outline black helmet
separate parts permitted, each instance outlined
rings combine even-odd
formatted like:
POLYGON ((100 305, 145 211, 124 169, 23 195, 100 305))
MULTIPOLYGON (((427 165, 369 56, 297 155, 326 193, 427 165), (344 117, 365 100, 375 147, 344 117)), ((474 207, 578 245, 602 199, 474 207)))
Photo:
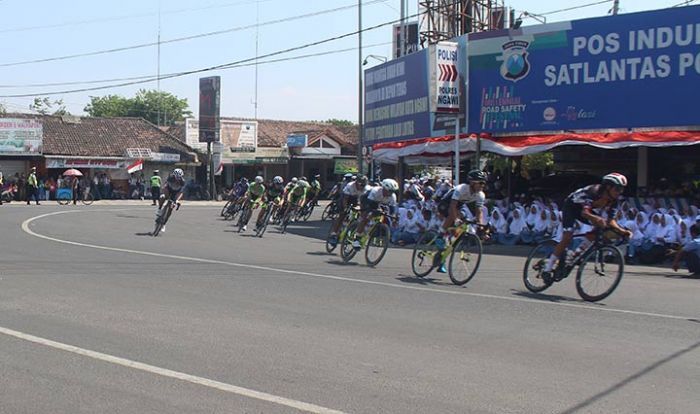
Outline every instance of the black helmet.
POLYGON ((487 174, 480 170, 474 169, 475 170, 471 170, 468 174, 468 180, 470 181, 485 182, 487 179, 487 174))

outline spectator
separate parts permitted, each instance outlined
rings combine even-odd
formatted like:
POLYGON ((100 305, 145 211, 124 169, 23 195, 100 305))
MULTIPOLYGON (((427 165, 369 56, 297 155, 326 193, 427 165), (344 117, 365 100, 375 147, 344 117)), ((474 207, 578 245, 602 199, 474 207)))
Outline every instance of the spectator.
POLYGON ((392 242, 401 246, 408 244, 412 244, 417 242, 421 235, 420 226, 420 217, 415 207, 406 208, 405 214, 402 214, 400 218, 398 230, 392 238, 392 242))
POLYGON ((152 205, 155 206, 157 201, 160 196, 160 189, 162 185, 162 181, 159 175, 159 170, 154 170, 153 175, 150 179, 150 183, 152 199, 152 205))
POLYGON ((672 268, 675 272, 679 270, 681 261, 685 261, 687 267, 690 273, 686 278, 700 279, 700 242, 699 231, 700 229, 697 224, 690 227, 690 234, 691 240, 684 244, 683 247, 678 250, 673 261, 672 268))

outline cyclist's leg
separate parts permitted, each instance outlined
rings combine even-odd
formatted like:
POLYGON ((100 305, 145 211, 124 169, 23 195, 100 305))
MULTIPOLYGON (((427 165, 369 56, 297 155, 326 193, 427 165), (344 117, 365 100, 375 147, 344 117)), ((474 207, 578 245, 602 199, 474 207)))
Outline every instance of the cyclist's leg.
POLYGON ((158 206, 159 210, 163 208, 162 207, 167 197, 168 198, 170 195, 170 190, 167 185, 163 188, 163 190, 158 201, 158 206))
POLYGON ((263 204, 260 209, 260 211, 256 220, 256 227, 260 227, 263 219, 268 208, 270 208, 269 203, 265 204, 263 204))

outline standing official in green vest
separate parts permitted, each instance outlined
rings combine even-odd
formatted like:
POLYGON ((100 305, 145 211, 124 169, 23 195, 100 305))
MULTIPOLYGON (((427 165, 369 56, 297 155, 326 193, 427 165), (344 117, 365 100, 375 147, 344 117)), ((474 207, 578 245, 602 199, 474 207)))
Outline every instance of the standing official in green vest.
POLYGON ((154 170, 153 175, 150 179, 151 190, 152 198, 152 205, 155 206, 157 200, 159 200, 162 183, 161 177, 159 175, 159 170, 154 170))
POLYGON ((36 202, 36 205, 40 205, 38 195, 38 181, 36 175, 36 167, 32 167, 30 174, 27 178, 26 185, 26 202, 28 206, 32 198, 34 198, 36 202))

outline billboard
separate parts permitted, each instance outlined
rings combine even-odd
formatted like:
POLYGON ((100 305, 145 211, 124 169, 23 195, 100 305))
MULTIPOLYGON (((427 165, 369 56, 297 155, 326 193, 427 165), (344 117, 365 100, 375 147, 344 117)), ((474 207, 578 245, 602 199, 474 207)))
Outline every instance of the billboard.
POLYGON ((245 121, 226 119, 220 120, 220 138, 224 149, 224 153, 229 152, 255 152, 257 145, 257 121, 245 121))
POLYGON ((287 147, 291 148, 296 147, 306 147, 307 145, 308 139, 308 135, 304 134, 289 134, 287 137, 287 147))
POLYGON ((401 56, 413 53, 419 50, 419 22, 408 22, 404 25, 398 24, 393 25, 392 40, 393 60, 401 56), (405 27, 406 34, 405 49, 405 53, 401 53, 402 49, 402 28, 405 27))
POLYGON ((485 32, 468 35, 469 97, 469 131, 497 134, 556 131, 578 131, 610 129, 700 126, 700 118, 694 109, 697 101, 696 93, 700 88, 700 5, 526 27, 515 30, 485 32))
POLYGON ((200 78, 199 83, 199 142, 219 142, 220 122, 220 76, 214 76, 212 77, 200 78))
POLYGON ((460 57, 462 54, 459 50, 458 44, 453 42, 440 42, 430 46, 429 51, 430 66, 429 77, 431 89, 430 90, 430 102, 431 112, 439 112, 456 113, 460 112, 460 97, 463 92, 464 79, 460 74, 458 67, 460 57))
POLYGON ((5 155, 39 155, 42 153, 43 131, 43 126, 41 122, 34 119, 12 118, 0 118, 0 154, 5 155))

